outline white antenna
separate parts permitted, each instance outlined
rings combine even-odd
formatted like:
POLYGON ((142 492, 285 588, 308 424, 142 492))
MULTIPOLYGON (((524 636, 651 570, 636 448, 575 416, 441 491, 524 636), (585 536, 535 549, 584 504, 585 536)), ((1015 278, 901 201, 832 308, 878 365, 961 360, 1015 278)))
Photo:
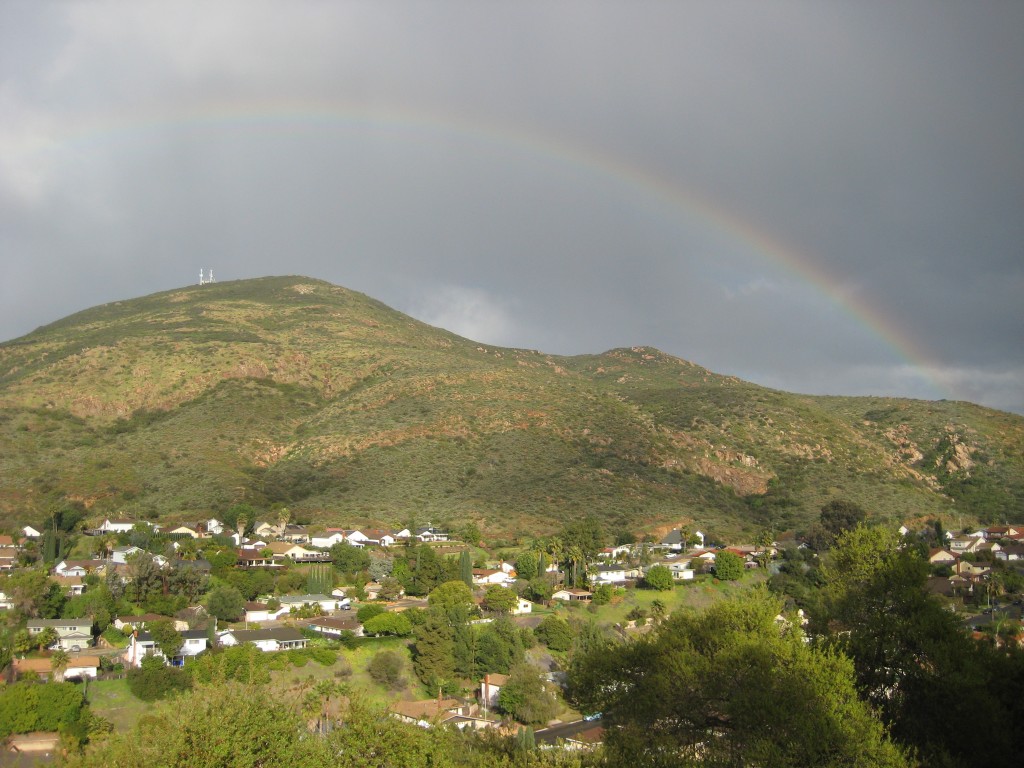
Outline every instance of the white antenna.
POLYGON ((209 275, 206 277, 204 271, 201 267, 200 272, 200 278, 199 285, 202 285, 215 283, 215 280, 212 268, 209 271, 209 275))
POLYGON ((205 284, 204 275, 204 271, 201 267, 200 272, 199 285, 201 285, 205 284))
POLYGON ((211 269, 210 267, 209 273, 209 277, 208 282, 211 283, 215 283, 215 280, 212 267, 211 269))

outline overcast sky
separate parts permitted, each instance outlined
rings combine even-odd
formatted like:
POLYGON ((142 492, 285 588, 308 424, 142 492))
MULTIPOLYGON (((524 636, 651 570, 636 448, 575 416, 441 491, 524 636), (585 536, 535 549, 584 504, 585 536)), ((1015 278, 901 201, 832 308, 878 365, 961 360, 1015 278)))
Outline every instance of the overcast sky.
POLYGON ((721 372, 790 391, 964 399, 1024 413, 1024 2, 921 2, 512 2, 60 2, 0 0, 0 339, 10 339, 85 307, 195 283, 202 267, 223 280, 300 273, 362 291, 404 312, 482 342, 570 354, 647 344, 721 372))

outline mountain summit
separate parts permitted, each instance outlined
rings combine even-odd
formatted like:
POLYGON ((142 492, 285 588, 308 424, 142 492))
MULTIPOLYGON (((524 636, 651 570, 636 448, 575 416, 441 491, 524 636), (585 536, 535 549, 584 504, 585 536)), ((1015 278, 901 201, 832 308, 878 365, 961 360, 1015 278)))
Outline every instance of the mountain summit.
POLYGON ((472 521, 493 533, 541 533, 558 527, 570 516, 597 515, 610 530, 646 531, 691 520, 723 535, 804 525, 830 499, 847 499, 891 520, 957 515, 986 522, 1020 514, 1024 495, 1024 418, 964 403, 877 398, 799 396, 759 387, 642 346, 573 358, 484 345, 417 321, 359 293, 305 277, 274 277, 189 287, 85 310, 0 346, 0 518, 38 521, 59 502, 80 502, 97 516, 197 518, 243 501, 259 508, 285 503, 298 518, 381 524, 472 521))

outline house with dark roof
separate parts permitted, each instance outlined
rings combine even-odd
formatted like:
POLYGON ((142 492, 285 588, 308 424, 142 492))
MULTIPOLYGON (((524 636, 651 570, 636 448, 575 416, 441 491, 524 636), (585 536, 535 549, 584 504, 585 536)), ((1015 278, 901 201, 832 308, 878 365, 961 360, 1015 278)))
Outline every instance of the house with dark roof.
POLYGON ((308 639, 297 630, 291 627, 275 627, 275 628, 252 630, 228 630, 219 634, 220 644, 227 647, 244 643, 251 643, 256 646, 262 651, 267 652, 297 648, 305 648, 308 643, 308 639))

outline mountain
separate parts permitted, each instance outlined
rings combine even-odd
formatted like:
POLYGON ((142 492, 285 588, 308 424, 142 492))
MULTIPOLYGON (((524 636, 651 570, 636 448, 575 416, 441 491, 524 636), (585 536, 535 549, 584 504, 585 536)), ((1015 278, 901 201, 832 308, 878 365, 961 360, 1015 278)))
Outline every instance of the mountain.
POLYGON ((296 518, 349 524, 474 523, 496 535, 548 532, 579 516, 596 515, 609 529, 639 532, 692 521, 706 531, 729 535, 806 525, 828 499, 848 499, 892 521, 940 516, 950 524, 1024 517, 1024 418, 960 402, 792 395, 720 375, 650 348, 617 349, 598 355, 566 357, 483 345, 414 320, 356 292, 306 277, 275 277, 190 287, 88 309, 0 346, 0 522, 38 521, 60 503, 81 503, 95 516, 195 519, 243 501, 259 508, 285 503, 296 518))

